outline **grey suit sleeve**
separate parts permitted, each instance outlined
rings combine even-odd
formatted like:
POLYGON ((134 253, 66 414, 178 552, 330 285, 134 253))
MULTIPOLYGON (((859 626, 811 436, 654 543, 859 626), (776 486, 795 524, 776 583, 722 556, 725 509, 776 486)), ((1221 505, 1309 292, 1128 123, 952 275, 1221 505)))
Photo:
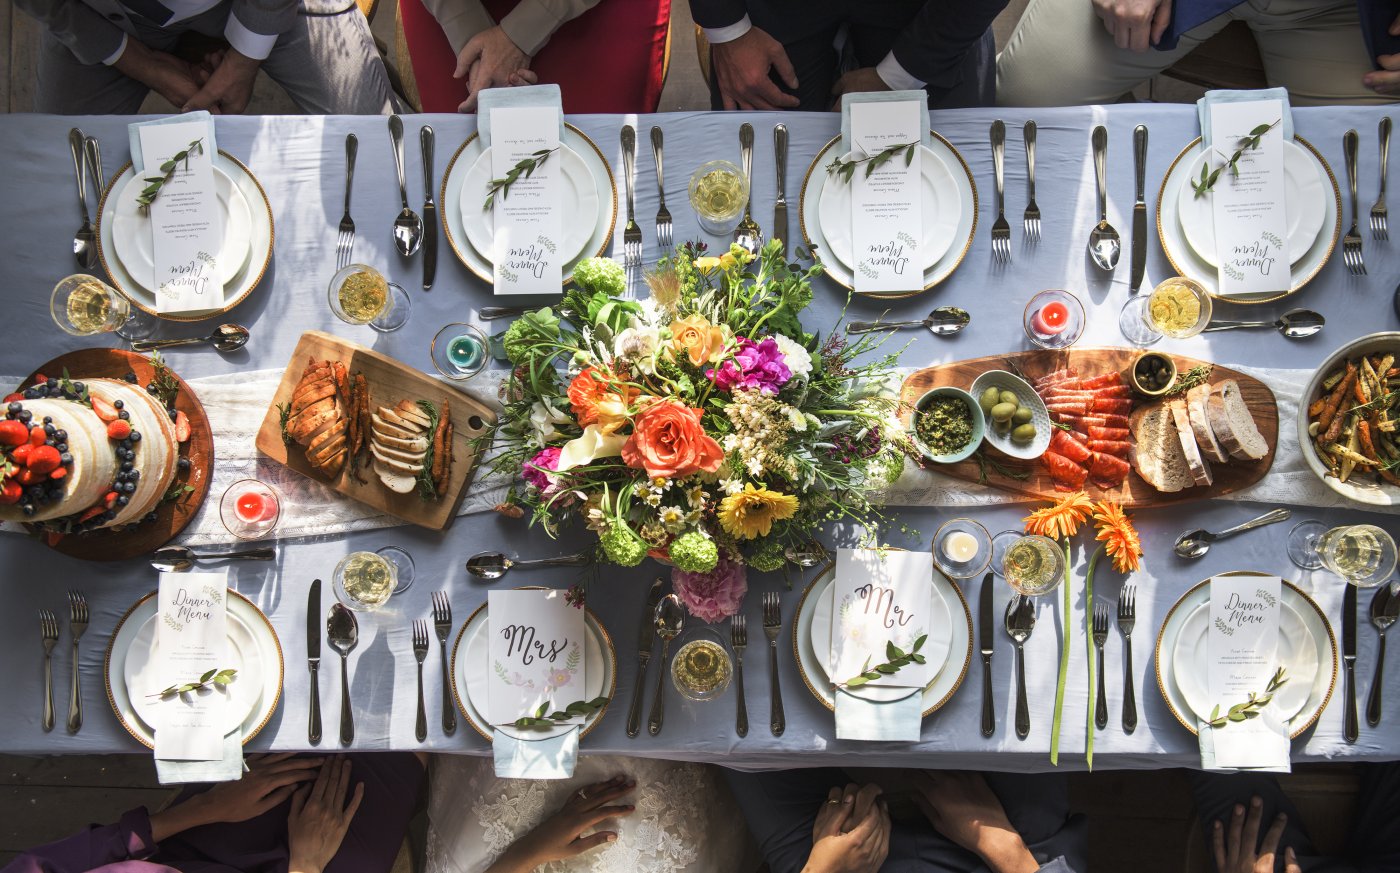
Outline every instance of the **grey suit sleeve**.
POLYGON ((467 42, 474 36, 492 27, 496 24, 480 0, 423 0, 423 5, 441 26, 452 48, 454 55, 459 54, 467 42))
POLYGON ((1064 856, 1060 856, 1044 864, 1038 868, 1039 873, 1078 873, 1064 856))
POLYGON ((79 0, 14 0, 14 5, 41 23, 48 32, 68 49, 83 64, 99 64, 118 50, 123 42, 125 32, 79 0))
POLYGON ((1008 0, 926 0, 923 6, 896 41, 893 48, 893 56, 907 72, 930 87, 934 91, 952 89, 961 79, 961 65, 963 57, 980 39, 995 18, 1007 4, 1008 0))
POLYGON ((297 0, 234 0, 225 29, 225 37, 233 48, 250 58, 262 60, 268 57, 281 34, 291 29, 297 18, 297 0))
POLYGON ((523 52, 532 56, 540 50, 558 28, 594 7, 601 0, 523 0, 500 20, 502 29, 523 52))

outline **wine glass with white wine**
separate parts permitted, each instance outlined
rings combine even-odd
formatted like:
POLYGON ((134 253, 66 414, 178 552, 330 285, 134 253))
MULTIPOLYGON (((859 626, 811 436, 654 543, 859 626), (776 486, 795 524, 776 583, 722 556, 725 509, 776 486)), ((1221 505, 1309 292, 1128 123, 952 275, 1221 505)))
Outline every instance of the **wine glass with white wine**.
POLYGON ((378 270, 365 264, 350 264, 336 273, 328 287, 328 300, 333 313, 341 320, 353 325, 368 325, 378 332, 390 332, 400 328, 407 322, 411 309, 411 301, 403 288, 391 282, 378 270))
POLYGON ((1303 569, 1325 568, 1360 588, 1374 588, 1389 579, 1397 564, 1397 548, 1393 537, 1383 529, 1370 524, 1346 525, 1328 528, 1320 522, 1302 522, 1290 531, 1288 547, 1289 557, 1303 569))
POLYGON ((382 607, 392 595, 397 585, 397 568, 394 562, 375 552, 357 551, 347 555, 338 563, 333 574, 334 589, 338 600, 350 609, 363 612, 373 612, 382 607))
POLYGON ((132 306, 126 297, 98 278, 84 274, 74 274, 61 279, 53 289, 51 300, 51 317, 63 331, 73 336, 85 337, 107 332, 114 332, 120 337, 130 340, 149 336, 154 326, 154 319, 132 306))
POLYGON ((1065 564, 1062 550, 1054 540, 1043 536, 1029 535, 1020 538, 1008 547, 1003 559, 1003 574, 1009 585, 1020 594, 1030 597, 1039 597, 1056 590, 1063 581, 1065 564))

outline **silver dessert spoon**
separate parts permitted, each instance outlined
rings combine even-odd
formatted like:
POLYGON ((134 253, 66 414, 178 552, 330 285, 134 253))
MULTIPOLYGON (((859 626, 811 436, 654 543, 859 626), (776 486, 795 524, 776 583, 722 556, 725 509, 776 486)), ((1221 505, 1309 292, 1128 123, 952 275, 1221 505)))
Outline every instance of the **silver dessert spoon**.
POLYGON ((1088 247, 1091 258, 1100 269, 1107 271, 1115 269, 1121 250, 1121 241, 1118 233, 1107 220, 1106 203, 1106 167, 1107 133, 1105 126, 1096 126, 1091 136, 1097 186, 1099 213, 1099 221, 1091 232, 1088 247))
POLYGON ((472 556, 466 563, 466 570, 474 577, 486 580, 495 580, 501 578, 512 569, 525 569, 558 566, 586 566, 593 560, 590 553, 580 553, 550 558, 532 559, 526 560, 511 558, 500 552, 483 552, 472 556))
POLYGON ((273 560, 276 556, 276 549, 270 546, 225 553, 197 552, 186 547, 174 546, 159 549, 152 554, 150 563, 154 569, 165 572, 184 572, 190 570, 200 561, 245 560, 273 560))
POLYGON ((404 164, 403 125, 401 118, 397 115, 391 115, 388 123, 392 142, 398 181, 401 197, 402 211, 394 221, 393 234, 397 249, 403 256, 411 256, 417 252, 422 242, 424 234, 424 227, 420 216, 410 208, 406 188, 404 164))
POLYGON ((669 647, 672 640, 681 633, 684 623, 684 612, 680 602, 675 594, 669 594, 658 603, 654 614, 657 633, 663 642, 662 655, 657 677, 653 705, 650 712, 648 724, 648 733, 653 736, 658 735, 662 728, 664 717, 664 679, 670 673, 669 660, 669 647))
POLYGON ((343 745, 350 745, 354 739, 354 725, 348 683, 348 656, 358 645, 358 623, 354 613, 342 604, 337 603, 332 606, 327 622, 327 637, 329 644, 341 656, 341 674, 342 682, 340 740, 343 745))
POLYGON ((1295 309, 1284 313, 1275 321, 1214 321, 1204 328, 1202 332, 1209 332, 1245 328, 1275 328, 1284 336, 1290 339, 1300 339, 1310 337, 1321 331, 1325 324, 1325 319, 1321 314, 1311 310, 1295 309))
POLYGON ((1201 529, 1194 530, 1181 535, 1175 543, 1174 550, 1179 557, 1190 559, 1200 558, 1208 552, 1213 542, 1260 527, 1286 520, 1291 516, 1291 510, 1284 508, 1278 508, 1243 523, 1216 533, 1201 529))
POLYGON ((922 321, 884 322, 876 321, 872 322, 856 321, 847 324, 848 333, 860 334, 882 330, 893 330, 923 327, 939 338, 951 336, 963 330, 970 323, 970 315, 967 311, 957 307, 945 306, 934 309, 922 321))
POLYGON ((216 350, 222 353, 227 353, 243 348, 251 337, 249 329, 241 325, 229 323, 220 325, 207 337, 154 340, 140 340, 131 342, 133 350, 140 352, 153 351, 158 349, 190 345, 207 344, 213 345, 216 350))

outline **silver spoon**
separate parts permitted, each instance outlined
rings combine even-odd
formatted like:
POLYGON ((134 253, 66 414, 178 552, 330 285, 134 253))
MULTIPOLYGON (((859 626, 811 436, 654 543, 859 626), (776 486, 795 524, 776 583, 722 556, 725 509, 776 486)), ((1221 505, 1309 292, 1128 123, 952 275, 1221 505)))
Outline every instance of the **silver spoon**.
POLYGON ((391 115, 388 122, 401 197, 402 211, 393 223, 393 234, 396 246, 401 255, 410 256, 417 252, 422 242, 424 234, 424 227, 420 216, 410 208, 407 196, 404 163, 403 124, 399 115, 391 115))
POLYGON ((1121 250, 1121 241, 1118 233, 1107 220, 1106 203, 1106 167, 1107 133, 1105 126, 1096 126, 1091 136, 1098 194, 1099 220, 1090 235, 1088 247, 1091 258, 1100 269, 1110 271, 1115 269, 1121 250))
POLYGON ((802 568, 809 568, 829 560, 829 555, 825 547, 819 542, 812 540, 804 543, 787 546, 784 551, 784 557, 790 562, 802 568))
POLYGON ((1284 336, 1290 339, 1298 339, 1310 337, 1321 331, 1325 324, 1325 318, 1318 312, 1304 309, 1295 309, 1284 313, 1275 321, 1214 321, 1204 328, 1203 332, 1219 331, 1242 328, 1275 328, 1284 336))
POLYGON ((151 565, 160 572, 184 572, 190 570, 200 561, 217 561, 238 559, 253 560, 274 560, 276 555, 275 547, 263 547, 239 551, 219 553, 200 553, 185 547, 163 547, 151 555, 151 565))
POLYGON ((882 330, 892 330, 922 327, 927 329, 934 335, 940 337, 952 336, 966 327, 970 321, 970 313, 958 307, 945 306, 934 309, 922 321, 884 322, 876 321, 872 322, 856 321, 848 323, 847 328, 849 333, 859 334, 882 330))
POLYGON ((337 603, 332 606, 327 622, 327 637, 329 645, 341 655, 341 672, 342 682, 340 740, 343 745, 350 745, 354 739, 354 725, 348 685, 348 656, 358 645, 358 623, 354 613, 342 604, 337 603))
POLYGON ((73 242, 73 251, 80 268, 87 270, 92 269, 98 262, 98 254, 95 234, 92 227, 87 197, 87 164, 84 153, 85 139, 83 132, 77 128, 71 128, 69 136, 70 148, 74 165, 80 202, 83 214, 83 223, 75 235, 73 242))
POLYGON ((1291 510, 1284 508, 1278 508, 1243 523, 1216 533, 1201 529, 1190 531, 1181 535, 1175 543, 1174 550, 1178 556, 1187 559, 1201 558, 1209 551, 1211 543, 1253 529, 1286 520, 1291 516, 1291 510))
POLYGON ((669 672, 669 647, 672 640, 681 633, 684 623, 684 612, 680 602, 675 594, 669 594, 658 603, 654 614, 657 633, 663 643, 661 662, 656 681, 653 705, 650 712, 648 724, 649 735, 656 736, 661 731, 664 715, 664 680, 669 672))
POLYGON ((230 352, 243 348, 250 338, 250 330, 244 326, 232 323, 219 325, 208 337, 155 340, 140 340, 132 342, 133 351, 144 352, 165 348, 208 343, 214 346, 216 350, 222 353, 230 352))
POLYGON ((749 195, 746 200, 744 214, 734 233, 734 242, 756 257, 763 244, 762 230, 752 218, 750 209, 752 198, 752 176, 751 172, 754 131, 751 124, 745 123, 740 127, 741 162, 744 175, 749 188, 749 195))
POLYGON ((466 563, 466 569, 472 576, 486 580, 495 580, 501 578, 511 569, 524 569, 557 566, 585 566, 592 562, 592 555, 586 552, 550 558, 524 560, 511 558, 499 552, 483 552, 472 556, 466 563))
POLYGON ((1372 727, 1378 726, 1381 719, 1382 707, 1382 691, 1384 684, 1384 668, 1386 645, 1386 632, 1400 617, 1400 596, 1395 589, 1394 583, 1379 587, 1371 603, 1369 613, 1370 621, 1377 631, 1379 637, 1375 672, 1367 702, 1366 715, 1368 724, 1372 727))

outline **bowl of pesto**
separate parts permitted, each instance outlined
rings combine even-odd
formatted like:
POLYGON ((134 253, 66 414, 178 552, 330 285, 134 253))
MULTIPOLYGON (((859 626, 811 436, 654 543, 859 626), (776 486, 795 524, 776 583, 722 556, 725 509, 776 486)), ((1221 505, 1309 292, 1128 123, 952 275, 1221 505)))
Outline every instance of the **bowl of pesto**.
POLYGON ((911 434, 922 455, 931 462, 942 464, 956 463, 970 457, 982 443, 985 432, 985 422, 977 402, 968 391, 950 386, 942 386, 930 390, 920 397, 911 416, 911 434))

